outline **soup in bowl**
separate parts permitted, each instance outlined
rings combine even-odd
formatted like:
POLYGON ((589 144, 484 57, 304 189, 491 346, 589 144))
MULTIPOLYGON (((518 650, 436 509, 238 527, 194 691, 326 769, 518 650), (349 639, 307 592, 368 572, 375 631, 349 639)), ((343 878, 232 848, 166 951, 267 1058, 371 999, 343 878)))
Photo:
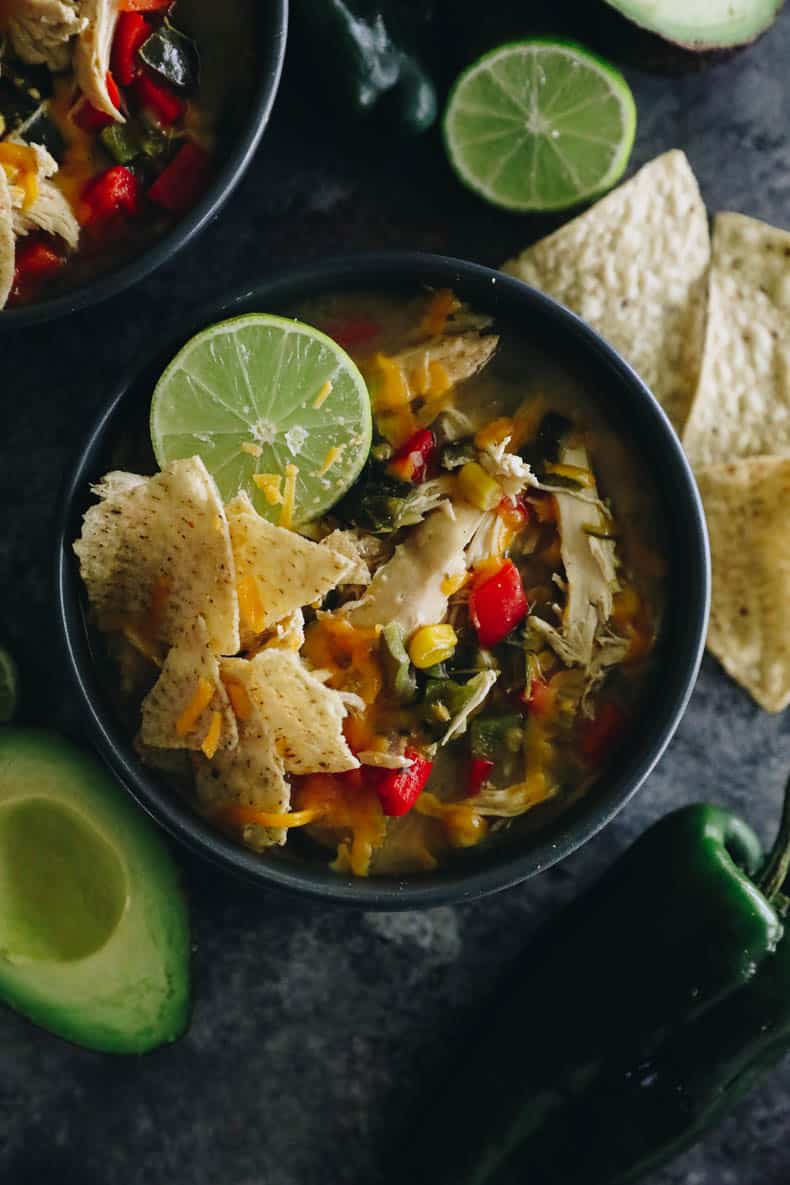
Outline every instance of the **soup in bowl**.
POLYGON ((470 265, 406 255, 326 268, 221 307, 177 353, 170 347, 126 388, 95 435, 72 483, 62 541, 61 587, 67 636, 82 688, 116 765, 184 827, 260 878, 368 901, 497 887, 521 878, 590 835, 637 786, 665 745, 690 690, 704 632, 707 556, 696 494, 677 443, 656 404, 627 368, 577 320, 523 285, 470 265), (133 392, 152 401, 150 431, 119 432, 133 392), (683 502, 681 519, 667 514, 665 482, 671 476, 673 505, 683 502), (678 594, 686 599, 683 622, 673 616, 678 594), (98 660, 83 662, 89 638, 98 660))

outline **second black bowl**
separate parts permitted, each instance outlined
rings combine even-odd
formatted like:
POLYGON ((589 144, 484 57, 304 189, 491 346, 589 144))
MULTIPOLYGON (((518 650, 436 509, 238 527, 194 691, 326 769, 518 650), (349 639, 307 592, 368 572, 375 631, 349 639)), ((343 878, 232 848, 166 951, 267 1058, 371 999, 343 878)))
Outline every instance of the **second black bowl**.
POLYGON ((381 255, 348 256, 258 284, 210 304, 133 372, 122 376, 85 443, 66 487, 57 543, 57 602, 68 659, 93 739, 104 758, 133 796, 166 830, 194 850, 248 880, 365 908, 415 908, 468 900, 515 884, 559 861, 603 827, 640 787, 669 743, 689 699, 703 651, 707 623, 710 575, 706 530, 697 489, 678 440, 657 402, 629 366, 590 328, 552 300, 512 278, 474 264, 447 258, 401 252, 381 255), (91 497, 89 485, 114 464, 113 455, 126 432, 144 432, 152 389, 165 364, 190 335, 222 318, 251 311, 283 312, 321 294, 350 289, 415 291, 422 287, 450 287, 476 310, 487 313, 586 379, 591 395, 619 434, 625 437, 654 483, 663 513, 668 562, 666 606, 653 675, 632 730, 597 783, 565 812, 514 842, 467 850, 455 865, 424 876, 363 880, 341 877, 323 866, 257 856, 210 827, 137 758, 129 735, 100 679, 78 570, 72 547, 91 497))

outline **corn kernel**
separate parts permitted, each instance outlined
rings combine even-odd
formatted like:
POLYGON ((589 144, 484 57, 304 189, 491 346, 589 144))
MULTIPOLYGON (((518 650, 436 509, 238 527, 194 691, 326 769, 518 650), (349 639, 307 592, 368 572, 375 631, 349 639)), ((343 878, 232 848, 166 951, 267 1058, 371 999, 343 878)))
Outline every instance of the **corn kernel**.
POLYGON ((462 496, 474 506, 481 510, 486 511, 493 509, 499 502, 504 494, 499 484, 476 462, 472 461, 465 464, 459 471, 458 480, 459 489, 462 496))
POLYGON ((450 658, 454 652, 457 644, 457 635, 452 626, 447 623, 421 627, 412 637, 409 646, 409 655, 412 662, 417 669, 426 669, 450 658))

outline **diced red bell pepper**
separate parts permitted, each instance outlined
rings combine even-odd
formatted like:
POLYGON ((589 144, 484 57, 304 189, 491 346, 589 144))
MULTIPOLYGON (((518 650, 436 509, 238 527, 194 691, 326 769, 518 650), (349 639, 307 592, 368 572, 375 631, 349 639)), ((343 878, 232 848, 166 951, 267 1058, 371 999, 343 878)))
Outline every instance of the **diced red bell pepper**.
POLYGON ((208 153, 194 142, 187 141, 147 191, 150 200, 164 209, 174 213, 183 213, 194 204, 207 184, 210 170, 210 158, 208 153))
MULTIPOLYGON (((85 97, 79 104, 72 115, 73 122, 84 131, 91 133, 97 133, 114 122, 112 117, 91 104, 85 97)), ((112 103, 119 111, 121 106, 121 95, 111 72, 107 72, 106 78, 107 92, 112 103)))
POLYGON ((324 326, 324 332, 346 350, 365 344, 375 338, 381 332, 381 326, 377 323, 363 317, 333 325, 324 326))
POLYGON ((601 704, 595 717, 584 724, 581 736, 581 750, 584 757, 590 764, 598 765, 619 740, 625 730, 626 718, 624 710, 614 701, 608 700, 601 704))
POLYGON ((519 571, 511 560, 506 560, 497 572, 472 588, 469 599, 469 609, 471 620, 476 629, 480 645, 487 648, 499 643, 518 625, 528 611, 528 604, 519 571))
POLYGON ((149 71, 143 69, 137 76, 133 84, 133 89, 138 102, 144 107, 149 109, 156 117, 160 124, 167 126, 173 125, 181 118, 185 110, 185 104, 170 85, 162 81, 155 80, 149 71))
POLYGON ((405 755, 413 761, 409 767, 399 770, 391 770, 377 771, 373 784, 380 801, 383 812, 387 817, 399 817, 405 815, 413 806, 427 782, 434 765, 415 750, 407 748, 405 755))
POLYGON ((140 71, 141 61, 138 56, 138 52, 151 33, 151 25, 141 13, 136 11, 121 11, 117 23, 113 41, 111 61, 113 76, 121 86, 130 86, 140 71))
POLYGON ((35 238, 21 239, 17 245, 15 256, 15 267, 11 294, 13 303, 26 301, 33 298, 42 284, 61 269, 65 259, 46 242, 35 238))
POLYGON ((429 464, 436 450, 436 442, 433 433, 428 429, 422 429, 414 433, 395 455, 389 466, 390 473, 401 479, 418 483, 425 481, 427 476, 429 464))
POLYGON ((526 526, 530 519, 529 506, 520 495, 516 497, 504 497, 497 506, 497 513, 511 531, 518 532, 526 526))
POLYGON ((88 216, 84 224, 89 227, 102 226, 119 216, 134 217, 140 213, 142 201, 140 186, 136 176, 125 166, 115 165, 91 181, 83 192, 82 201, 88 212, 88 216))
POLYGON ((489 776, 495 765, 494 761, 487 758, 473 756, 470 760, 467 783, 467 796, 473 796, 479 793, 489 776))

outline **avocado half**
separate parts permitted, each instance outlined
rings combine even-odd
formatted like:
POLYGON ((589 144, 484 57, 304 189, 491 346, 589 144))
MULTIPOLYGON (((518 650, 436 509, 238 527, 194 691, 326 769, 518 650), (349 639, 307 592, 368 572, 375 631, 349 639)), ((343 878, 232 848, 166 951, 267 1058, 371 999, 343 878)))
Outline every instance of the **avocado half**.
POLYGON ((45 1029, 87 1048, 114 1053, 140 1053, 177 1038, 188 1025, 190 996, 188 916, 175 865, 156 829, 95 759, 52 733, 8 728, 0 731, 0 999, 45 1029))
POLYGON ((729 49, 751 43, 772 24, 785 0, 605 0, 609 5, 639 27, 681 47, 694 51, 729 49))

